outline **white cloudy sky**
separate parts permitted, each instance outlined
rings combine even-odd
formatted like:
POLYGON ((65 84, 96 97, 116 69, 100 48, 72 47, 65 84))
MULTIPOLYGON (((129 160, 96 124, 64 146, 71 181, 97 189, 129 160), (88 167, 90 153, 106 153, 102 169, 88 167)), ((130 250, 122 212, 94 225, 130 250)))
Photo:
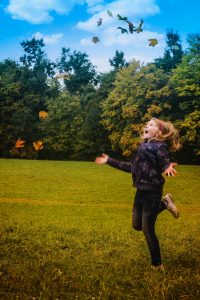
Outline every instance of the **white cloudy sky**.
POLYGON ((104 72, 110 70, 109 58, 112 58, 117 50, 123 51, 127 60, 134 58, 146 62, 152 61, 155 58, 162 55, 165 47, 165 36, 167 28, 177 30, 180 35, 184 45, 187 33, 194 33, 200 30, 198 13, 200 10, 200 1, 196 0, 158 0, 50 0, 9 0, 1 1, 0 10, 0 19, 2 24, 0 58, 1 60, 9 57, 17 60, 22 54, 22 48, 19 43, 34 36, 38 38, 43 38, 46 46, 46 51, 50 59, 54 60, 59 57, 62 47, 71 48, 71 50, 78 50, 87 53, 93 64, 97 66, 98 70, 104 72), (117 14, 125 16, 137 26, 141 18, 144 20, 143 32, 139 34, 121 34, 117 27, 125 24, 117 19, 117 14), (156 47, 150 47, 147 40, 151 38, 156 38, 159 42, 156 47), (96 44, 92 43, 92 36, 98 36, 101 41, 96 44), (102 18, 103 22, 101 26, 97 27, 97 19, 102 18), (113 12, 113 18, 107 14, 107 9, 113 12))

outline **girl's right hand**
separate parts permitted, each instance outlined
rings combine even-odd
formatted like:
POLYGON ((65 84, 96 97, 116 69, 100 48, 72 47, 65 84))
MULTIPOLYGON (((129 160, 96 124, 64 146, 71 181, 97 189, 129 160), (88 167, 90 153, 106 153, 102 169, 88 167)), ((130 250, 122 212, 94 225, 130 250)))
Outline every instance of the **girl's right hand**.
POLYGON ((109 156, 103 153, 101 157, 97 157, 95 160, 95 163, 101 165, 102 164, 106 164, 108 160, 109 156))

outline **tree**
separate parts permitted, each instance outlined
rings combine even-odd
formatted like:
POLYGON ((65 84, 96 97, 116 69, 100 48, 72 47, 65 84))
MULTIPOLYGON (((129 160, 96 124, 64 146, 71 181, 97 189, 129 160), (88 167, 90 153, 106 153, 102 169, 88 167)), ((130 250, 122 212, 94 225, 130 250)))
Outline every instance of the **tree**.
MULTIPOLYGON (((42 40, 37 40, 33 39, 30 41, 26 41, 22 42, 25 53, 20 59, 21 64, 15 62, 10 60, 6 60, 0 64, 0 91, 2 112, 1 127, 2 136, 4 141, 4 147, 2 147, 2 153, 9 153, 8 149, 12 148, 15 142, 19 137, 26 141, 26 145, 28 144, 32 145, 32 142, 42 137, 38 126, 39 124, 39 112, 42 110, 46 110, 46 100, 50 97, 55 97, 58 93, 59 88, 55 79, 49 77, 54 75, 53 65, 46 57, 43 50, 44 44, 42 40)), ((20 154, 25 156, 32 152, 26 146, 20 154)))
POLYGON ((70 52, 70 49, 62 48, 62 52, 60 61, 58 63, 58 68, 61 73, 65 73, 67 78, 64 77, 64 83, 67 89, 70 93, 74 94, 78 92, 81 92, 82 88, 83 87, 90 83, 96 85, 97 83, 97 75, 95 69, 95 68, 90 61, 89 62, 88 56, 86 53, 82 53, 79 51, 73 51, 73 53, 70 52))
POLYGON ((115 55, 112 59, 109 59, 110 65, 115 68, 113 69, 116 71, 123 68, 123 67, 128 66, 128 64, 124 58, 124 53, 121 51, 116 50, 115 55))
POLYGON ((22 91, 22 87, 19 81, 20 68, 18 64, 14 61, 7 59, 0 63, 0 133, 2 142, 0 146, 0 152, 1 156, 9 156, 9 151, 20 134, 20 130, 19 126, 17 127, 13 124, 15 117, 15 112, 19 109, 21 98, 22 91))
POLYGON ((45 146, 47 152, 52 152, 53 157, 61 158, 70 159, 74 151, 74 147, 76 146, 76 137, 77 133, 81 128, 83 122, 80 109, 80 98, 77 96, 69 94, 69 92, 65 91, 60 94, 55 100, 51 99, 47 101, 48 117, 41 121, 40 127, 42 132, 45 146))
POLYGON ((169 72, 173 69, 176 68, 181 61, 183 54, 182 46, 180 41, 180 37, 177 32, 173 32, 173 30, 171 30, 167 32, 166 36, 166 40, 167 46, 164 53, 163 57, 155 59, 154 63, 158 68, 162 68, 165 72, 169 72))
POLYGON ((189 45, 188 48, 187 53, 192 53, 190 54, 199 56, 200 52, 200 34, 198 33, 194 34, 189 34, 187 38, 187 41, 189 45))
POLYGON ((137 146, 140 139, 140 133, 143 126, 150 118, 163 116, 163 118, 168 117, 169 112, 171 109, 170 101, 172 101, 171 94, 168 84, 169 77, 162 69, 157 69, 155 65, 150 65, 142 67, 139 62, 133 61, 127 68, 123 68, 117 75, 116 80, 114 84, 114 88, 108 96, 108 98, 103 101, 103 109, 102 120, 103 124, 108 131, 113 150, 122 151, 123 155, 130 156, 137 146))
MULTIPOLYGON (((200 45, 200 34, 193 34, 188 36, 188 40, 189 46, 186 53, 183 58, 181 63, 173 72, 170 82, 172 88, 175 92, 179 105, 179 126, 181 134, 185 149, 187 147, 188 151, 186 156, 194 157, 193 149, 198 149, 200 137, 199 132, 199 128, 200 94, 200 51, 199 53, 200 45)), ((199 151, 195 150, 195 153, 199 155, 199 151)))
POLYGON ((25 87, 26 93, 30 93, 36 95, 40 98, 38 105, 38 110, 42 110, 46 108, 45 102, 45 98, 56 94, 57 96, 58 92, 59 86, 54 84, 50 86, 49 83, 50 79, 52 79, 55 74, 55 64, 48 59, 43 49, 45 45, 42 39, 38 40, 34 38, 30 39, 32 40, 23 41, 21 44, 24 50, 25 54, 21 57, 20 56, 20 61, 23 67, 20 80, 25 87))

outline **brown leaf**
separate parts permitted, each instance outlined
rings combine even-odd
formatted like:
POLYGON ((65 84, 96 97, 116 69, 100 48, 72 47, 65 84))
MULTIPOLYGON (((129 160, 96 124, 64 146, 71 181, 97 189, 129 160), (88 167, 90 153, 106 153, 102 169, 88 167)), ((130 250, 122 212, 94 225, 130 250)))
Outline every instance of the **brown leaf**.
POLYGON ((97 20, 97 26, 101 26, 102 24, 102 18, 99 18, 98 22, 97 20))
POLYGON ((94 36, 92 39, 93 43, 95 43, 95 44, 101 41, 99 39, 97 36, 94 36))

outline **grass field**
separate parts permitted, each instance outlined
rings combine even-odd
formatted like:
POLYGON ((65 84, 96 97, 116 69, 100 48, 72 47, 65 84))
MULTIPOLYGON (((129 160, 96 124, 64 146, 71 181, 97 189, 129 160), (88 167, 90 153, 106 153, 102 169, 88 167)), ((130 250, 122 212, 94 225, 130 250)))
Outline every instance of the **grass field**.
POLYGON ((0 267, 0 299, 53 299, 79 299, 83 300, 92 299, 126 300, 139 299, 172 299, 177 300, 200 299, 200 195, 199 184, 200 166, 177 166, 178 177, 166 179, 165 191, 172 192, 180 209, 180 218, 176 220, 169 212, 165 211, 159 217, 156 225, 166 271, 155 271, 150 268, 150 259, 143 233, 132 230, 131 225, 131 217, 132 203, 135 191, 132 186, 130 174, 124 173, 107 166, 98 166, 93 163, 83 162, 36 161, 20 160, 8 160, 0 159, 0 166, 0 267))

